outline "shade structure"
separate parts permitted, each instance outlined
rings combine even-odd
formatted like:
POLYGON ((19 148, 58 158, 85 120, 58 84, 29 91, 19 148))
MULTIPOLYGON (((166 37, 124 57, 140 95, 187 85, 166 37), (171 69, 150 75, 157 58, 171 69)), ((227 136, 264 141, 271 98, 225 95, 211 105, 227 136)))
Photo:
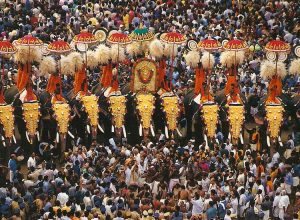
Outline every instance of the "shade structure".
POLYGON ((209 36, 208 38, 203 40, 198 43, 198 48, 201 49, 208 51, 212 51, 220 49, 222 46, 220 42, 214 39, 209 36))
POLYGON ((56 41, 55 41, 51 43, 47 46, 47 51, 48 51, 54 54, 64 54, 70 52, 72 49, 69 43, 66 42, 62 40, 58 40, 56 41))
POLYGON ((0 41, 0 53, 1 55, 4 54, 2 55, 7 54, 12 54, 16 53, 17 49, 13 44, 8 41, 4 39, 3 41, 0 41))
POLYGON ((130 34, 130 38, 132 39, 132 41, 144 42, 145 41, 151 41, 154 37, 154 33, 150 31, 146 28, 138 28, 140 29, 136 29, 130 34))
POLYGON ((225 50, 232 51, 240 51, 248 49, 248 46, 246 42, 242 40, 240 40, 235 37, 234 39, 227 42, 223 45, 223 47, 225 50))
POLYGON ((98 42, 98 40, 92 33, 86 32, 82 32, 79 34, 74 36, 73 41, 76 44, 80 43, 83 44, 94 44, 98 42))
POLYGON ((179 34, 181 33, 174 32, 170 32, 168 33, 164 33, 160 36, 160 40, 165 43, 180 44, 182 44, 186 42, 186 38, 185 35, 179 34))
POLYGON ((107 39, 107 43, 111 44, 115 44, 126 45, 131 43, 132 41, 130 37, 131 36, 127 36, 129 35, 122 33, 118 32, 116 33, 112 33, 107 39))
POLYGON ((16 44, 20 46, 42 46, 43 44, 43 42, 39 39, 35 37, 30 34, 27 35, 17 40, 16 44))
POLYGON ((283 41, 281 41, 278 37, 276 40, 272 40, 266 44, 265 49, 266 51, 273 52, 289 52, 290 50, 290 45, 287 43, 283 41))

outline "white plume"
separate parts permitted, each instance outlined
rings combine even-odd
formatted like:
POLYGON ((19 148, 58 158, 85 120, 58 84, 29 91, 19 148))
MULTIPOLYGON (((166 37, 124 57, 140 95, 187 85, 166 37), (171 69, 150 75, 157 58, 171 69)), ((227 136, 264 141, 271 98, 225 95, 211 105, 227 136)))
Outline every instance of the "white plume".
POLYGON ((197 67, 200 62, 200 55, 198 51, 190 51, 186 54, 185 58, 186 62, 186 64, 192 68, 193 68, 197 67))
POLYGON ((141 54, 142 51, 140 46, 141 46, 140 42, 132 42, 132 43, 126 46, 126 50, 128 54, 132 57, 136 56, 141 54))
POLYGON ((96 68, 98 65, 98 61, 96 56, 96 52, 89 50, 87 52, 87 66, 92 69, 96 68))
POLYGON ((260 75, 263 79, 267 79, 272 77, 275 73, 276 68, 275 67, 275 63, 271 61, 266 60, 262 62, 260 68, 260 75))
POLYGON ((75 69, 72 61, 70 57, 68 56, 63 56, 62 54, 61 59, 61 73, 65 75, 74 75, 75 73, 75 69))
POLYGON ((83 66, 83 59, 82 55, 78 52, 73 52, 68 55, 68 56, 71 60, 73 65, 73 69, 76 70, 74 71, 81 70, 83 66))
POLYGON ((45 75, 52 74, 56 72, 56 62, 54 58, 50 56, 47 56, 43 58, 39 66, 40 73, 43 75, 45 75))
POLYGON ((95 52, 96 54, 97 59, 100 64, 106 64, 108 63, 111 56, 111 53, 110 48, 103 44, 100 44, 97 48, 95 52))
POLYGON ((300 58, 296 59, 294 59, 291 63, 289 69, 289 73, 295 75, 300 74, 300 58))
POLYGON ((205 52, 204 52, 201 59, 202 65, 204 69, 212 69, 215 63, 215 59, 213 55, 211 53, 205 52))
POLYGON ((111 48, 111 58, 113 63, 116 63, 124 61, 126 57, 125 56, 125 49, 123 47, 116 45, 112 45, 111 48))
POLYGON ((151 56, 157 58, 161 58, 164 54, 164 48, 160 40, 156 39, 152 40, 149 46, 149 51, 151 56))

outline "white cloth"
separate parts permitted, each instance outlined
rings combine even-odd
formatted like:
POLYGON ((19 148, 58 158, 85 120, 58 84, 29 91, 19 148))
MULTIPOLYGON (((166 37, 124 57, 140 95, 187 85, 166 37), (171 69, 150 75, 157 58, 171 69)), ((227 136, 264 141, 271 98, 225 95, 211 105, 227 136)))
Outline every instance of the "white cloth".
POLYGON ((204 206, 203 202, 201 198, 200 198, 197 200, 192 199, 191 202, 193 205, 192 211, 192 215, 195 215, 202 214, 203 210, 203 206, 204 206))
POLYGON ((66 205, 65 204, 68 202, 69 198, 69 197, 66 193, 62 192, 58 194, 57 199, 60 203, 62 207, 66 205))
POLYGON ((27 167, 29 168, 33 167, 36 168, 36 158, 30 157, 29 158, 27 162, 27 167))

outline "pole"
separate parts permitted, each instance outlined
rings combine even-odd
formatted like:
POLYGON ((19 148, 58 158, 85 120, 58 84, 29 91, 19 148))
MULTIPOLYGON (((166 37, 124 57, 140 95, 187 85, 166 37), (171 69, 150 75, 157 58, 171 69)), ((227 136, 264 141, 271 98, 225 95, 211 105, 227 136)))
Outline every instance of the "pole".
POLYGON ((210 81, 211 77, 210 72, 210 52, 208 51, 209 56, 208 69, 208 83, 207 87, 208 91, 207 90, 208 94, 208 102, 210 98, 210 81))

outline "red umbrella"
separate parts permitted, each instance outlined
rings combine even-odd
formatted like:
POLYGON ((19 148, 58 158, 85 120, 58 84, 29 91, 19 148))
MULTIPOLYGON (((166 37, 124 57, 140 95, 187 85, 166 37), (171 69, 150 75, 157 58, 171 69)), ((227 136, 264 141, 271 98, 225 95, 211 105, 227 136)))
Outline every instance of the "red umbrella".
POLYGON ((220 49, 222 46, 220 42, 214 39, 209 36, 207 39, 203 40, 198 43, 198 48, 208 51, 212 51, 220 49))
POLYGON ((82 32, 79 34, 74 36, 73 41, 76 45, 78 43, 87 44, 94 44, 98 42, 97 38, 91 33, 87 32, 82 32))
POLYGON ((290 50, 290 45, 287 43, 283 41, 282 41, 278 38, 275 39, 277 40, 272 40, 266 44, 265 49, 266 51, 275 52, 289 52, 290 50))
POLYGON ((179 34, 181 33, 173 32, 168 32, 170 33, 165 33, 160 36, 160 40, 165 43, 180 44, 182 44, 186 42, 186 38, 185 35, 179 34))
POLYGON ((107 38, 107 42, 110 44, 116 44, 120 45, 118 44, 125 45, 130 44, 132 41, 130 37, 126 34, 118 32, 112 34, 107 38))
POLYGON ((27 35, 17 40, 17 45, 24 46, 42 46, 43 44, 43 42, 39 39, 35 37, 30 34, 27 35))
POLYGON ((47 48, 48 51, 54 54, 58 54, 58 55, 67 53, 71 51, 72 49, 69 43, 66 42, 62 40, 59 40, 55 41, 49 44, 47 48))
MULTIPOLYGON (((4 38, 3 41, 0 41, 0 53, 1 57, 3 55, 12 54, 16 53, 17 49, 15 46, 4 38)), ((3 58, 0 60, 2 60, 1 64, 2 66, 2 70, 3 78, 4 80, 4 71, 3 58)))
POLYGON ((231 40, 224 44, 223 48, 226 50, 231 51, 237 51, 246 50, 248 47, 247 43, 244 41, 240 40, 235 37, 233 40, 231 40))

